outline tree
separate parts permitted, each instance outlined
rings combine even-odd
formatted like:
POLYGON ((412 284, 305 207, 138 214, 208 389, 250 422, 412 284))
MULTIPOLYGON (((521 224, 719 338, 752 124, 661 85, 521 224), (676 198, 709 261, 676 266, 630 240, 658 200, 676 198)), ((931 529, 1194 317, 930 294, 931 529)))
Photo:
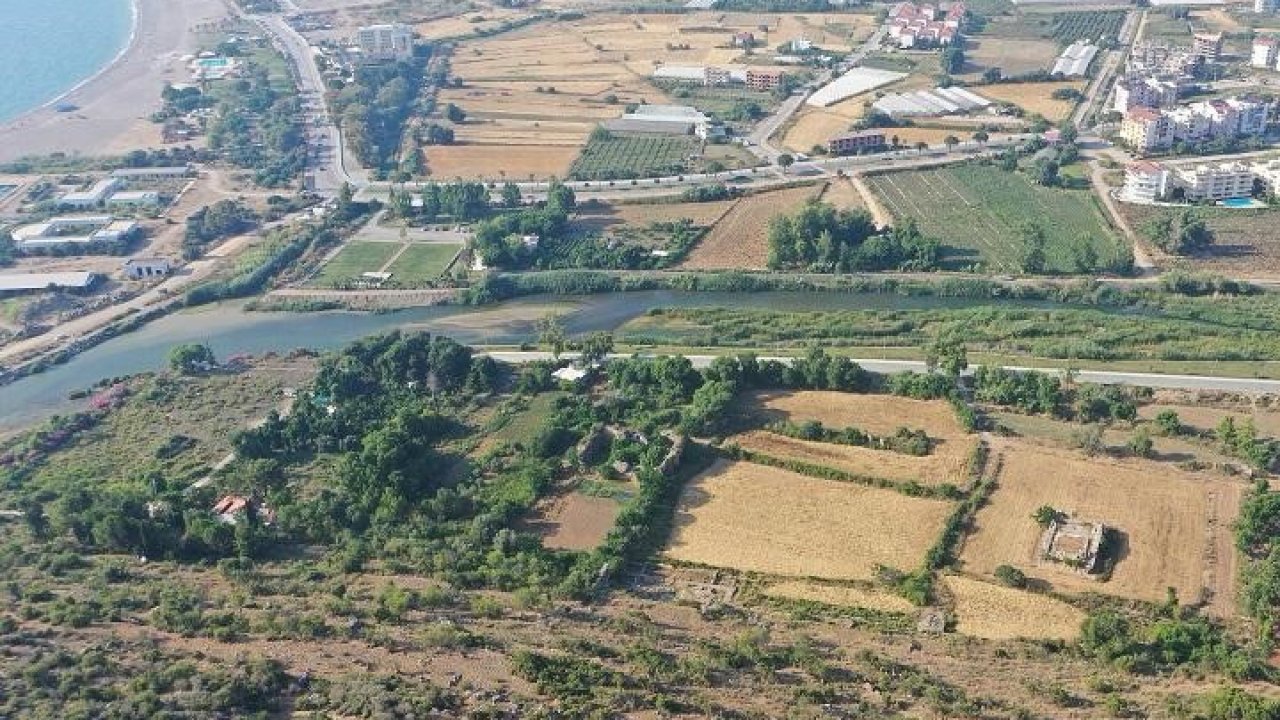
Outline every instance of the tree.
POLYGON ((986 131, 980 130, 971 135, 973 140, 983 146, 990 139, 990 135, 986 131))
POLYGON ((1074 123, 1068 121, 1064 121, 1059 128, 1060 140, 1061 144, 1075 144, 1078 138, 1078 130, 1074 123))
POLYGON ((1009 587, 1018 588, 1024 588, 1027 584, 1027 577, 1022 571, 1010 565, 1000 565, 994 571, 995 577, 1003 584, 1009 587))
POLYGON ((1037 184, 1047 187, 1053 187, 1058 185, 1060 181, 1059 175, 1060 165, 1058 161, 1053 159, 1041 159, 1036 161, 1035 166, 1035 174, 1034 179, 1037 184))
POLYGON ((791 155, 787 153, 784 153, 778 156, 777 161, 778 166, 782 168, 785 173, 789 167, 793 165, 796 159, 791 155))
POLYGON ((1027 274, 1039 274, 1045 272, 1047 263, 1046 252, 1046 237, 1043 229, 1035 224, 1029 224, 1022 232, 1024 245, 1022 258, 1020 264, 1022 271, 1027 274))
POLYGON ((602 361, 613 351, 614 345, 613 334, 606 332, 598 332, 588 335, 581 343, 581 358, 583 365, 591 365, 602 361))
POLYGON ((510 181, 504 184, 501 193, 501 202, 504 207, 511 208, 515 208, 520 206, 522 202, 522 196, 519 187, 510 181))
POLYGON ((924 141, 917 141, 914 146, 918 153, 922 153, 921 154, 929 149, 929 144, 924 141))
POLYGON ((1174 436, 1179 435, 1182 431, 1182 427, 1179 416, 1176 411, 1169 409, 1164 409, 1154 419, 1153 423, 1158 433, 1163 436, 1174 436))
POLYGON ((950 152, 952 150, 960 143, 960 139, 954 135, 949 135, 944 138, 943 142, 950 152))
POLYGON ((216 359, 211 349, 208 345, 196 343, 189 343, 175 346, 170 351, 168 355, 168 364, 172 370, 181 374, 188 375, 208 369, 216 364, 216 359))
POLYGON ((1062 514, 1050 505, 1041 505, 1032 515, 1032 519, 1040 526, 1046 528, 1051 524, 1062 520, 1062 514))
POLYGON ((942 72, 949 75, 953 75, 962 73, 966 60, 964 51, 956 45, 951 45, 942 51, 940 65, 942 72))
POLYGON ((982 77, 983 82, 989 84, 998 83, 1002 78, 1002 72, 1000 68, 996 67, 990 67, 983 72, 982 77))
POLYGON ((963 342, 957 337, 951 336, 937 338, 925 348, 926 367, 931 371, 940 371, 953 379, 957 379, 968 366, 966 349, 963 342))
POLYGON ((567 337, 560 315, 554 313, 550 313, 537 321, 537 327, 539 343, 551 347, 553 358, 558 360, 566 345, 567 337))
POLYGON ((1153 453, 1154 445, 1149 432, 1145 427, 1139 427, 1130 438, 1127 444, 1127 448, 1131 454, 1137 457, 1146 458, 1150 457, 1153 453))
POLYGON ((454 123, 461 123, 465 121, 467 114, 462 108, 453 103, 447 103, 444 113, 447 120, 454 123))

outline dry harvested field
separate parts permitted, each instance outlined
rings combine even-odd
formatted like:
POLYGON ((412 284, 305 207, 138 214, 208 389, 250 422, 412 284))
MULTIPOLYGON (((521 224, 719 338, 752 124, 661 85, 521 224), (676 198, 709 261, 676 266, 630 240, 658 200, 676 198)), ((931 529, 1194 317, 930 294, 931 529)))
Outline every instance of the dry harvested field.
POLYGON ((736 435, 730 438, 742 448, 773 457, 829 467, 858 475, 902 482, 917 482, 922 485, 938 485, 950 483, 959 487, 966 483, 965 470, 968 455, 976 441, 945 441, 929 455, 919 457, 891 451, 824 442, 807 441, 765 431, 756 430, 736 435))
POLYGON ((802 580, 794 580, 774 584, 765 589, 765 596, 784 599, 817 602, 835 606, 868 608, 876 611, 914 614, 918 609, 904 598, 886 592, 843 585, 832 585, 802 580))
POLYGON ((576 492, 571 492, 550 498, 536 509, 536 518, 529 522, 530 530, 541 535, 544 547, 569 550, 591 550, 599 545, 613 527, 620 508, 619 503, 611 498, 596 497, 576 492))
POLYGON ((1036 71, 1051 69, 1060 51, 1056 42, 1048 39, 1040 40, 997 38, 979 35, 965 40, 966 72, 975 76, 979 75, 988 68, 998 68, 1007 76, 1020 75, 1036 71))
POLYGON ((841 210, 867 210, 867 201, 849 179, 838 179, 827 184, 820 197, 822 201, 826 202, 841 210))
POLYGON ((953 597, 957 632, 970 636, 996 640, 1003 640, 1020 638, 1074 640, 1078 635, 1085 617, 1083 612, 1068 604, 1050 597, 1010 588, 961 576, 952 575, 945 578, 944 585, 953 597))
POLYGON ((957 420, 953 410, 947 402, 936 400, 919 400, 889 395, 859 394, 828 391, 797 391, 793 392, 759 392, 751 394, 746 400, 745 411, 767 422, 785 419, 795 422, 818 421, 830 428, 838 429, 852 426, 877 435, 889 435, 903 426, 924 430, 930 437, 963 443, 971 439, 957 420))
POLYGON ((1050 121, 1060 121, 1069 116, 1075 106, 1075 102, 1053 99, 1052 94, 1055 90, 1063 88, 1072 88, 1083 92, 1086 84, 1082 81, 1065 81, 1059 82, 1000 84, 983 86, 976 91, 990 99, 1017 105, 1029 113, 1040 114, 1050 121))
POLYGON ((674 560, 733 569, 790 576, 846 580, 871 580, 876 564, 906 569, 918 566, 954 505, 944 501, 909 497, 893 491, 817 479, 784 470, 741 462, 719 461, 687 485, 677 507, 676 528, 666 554, 674 560))
POLYGON ((1209 591, 1212 612, 1221 616, 1234 615, 1235 554, 1230 533, 1246 488, 1244 484, 1185 473, 1166 464, 1150 461, 1085 458, 1076 452, 1039 446, 1023 440, 996 440, 992 450, 1002 464, 994 495, 976 517, 976 530, 965 542, 961 558, 965 570, 990 575, 998 565, 1009 564, 1066 592, 1093 592, 1153 602, 1164 601, 1166 587, 1174 587, 1182 603, 1196 603, 1209 591), (1103 583, 1060 566, 1035 563, 1035 549, 1041 530, 1030 516, 1039 507, 1046 504, 1083 521, 1101 522, 1122 534, 1121 549, 1111 579, 1103 583))
POLYGON ((577 147, 557 146, 535 146, 513 147, 497 145, 455 145, 451 146, 432 146, 424 149, 430 173, 435 177, 448 180, 456 177, 492 179, 507 178, 518 180, 530 177, 565 176, 578 151, 577 147))
POLYGON ((768 253, 767 226, 772 217, 792 212, 808 199, 817 195, 824 186, 816 184, 752 195, 740 199, 691 252, 681 267, 685 269, 710 270, 726 269, 763 270, 767 268, 768 253))
POLYGON ((505 23, 528 17, 532 14, 521 10, 502 8, 486 8, 480 12, 473 12, 446 18, 435 19, 417 24, 415 29, 419 35, 428 40, 463 37, 479 31, 489 32, 497 29, 505 23))
POLYGON ((727 200, 705 203, 643 204, 619 204, 585 210, 574 219, 575 225, 605 232, 625 228, 642 229, 653 223, 689 220, 695 225, 705 227, 712 226, 734 206, 735 200, 727 200))

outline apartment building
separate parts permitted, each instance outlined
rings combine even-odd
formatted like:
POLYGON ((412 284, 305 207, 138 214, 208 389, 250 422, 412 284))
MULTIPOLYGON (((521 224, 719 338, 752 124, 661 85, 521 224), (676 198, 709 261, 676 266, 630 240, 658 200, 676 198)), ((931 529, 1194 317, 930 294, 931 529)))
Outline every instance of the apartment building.
POLYGON ((1125 113, 1135 107, 1163 108, 1174 105, 1185 90, 1186 83, 1178 77, 1170 75, 1149 75, 1138 73, 1131 73, 1120 79, 1115 85, 1112 98, 1112 109, 1116 112, 1125 113))
POLYGON ((1159 201, 1167 195, 1167 186, 1169 178, 1169 173, 1161 164, 1148 161, 1139 161, 1126 166, 1125 181, 1120 198, 1134 202, 1149 203, 1159 201))
POLYGON ((1280 51, 1280 44, 1275 36, 1260 36, 1253 41, 1250 64, 1252 68, 1275 69, 1277 62, 1277 56, 1280 51))
POLYGON ((782 70, 757 69, 750 68, 746 71, 745 78, 745 83, 748 88, 759 91, 770 91, 779 86, 785 74, 782 70))
POLYGON ((861 132, 847 134, 834 137, 828 141, 828 151, 834 155, 840 155, 853 154, 880 149, 887 145, 886 136, 883 130, 870 130, 861 132))
POLYGON ((1134 150, 1149 151, 1166 149, 1179 141, 1192 143, 1224 138, 1259 135, 1264 132, 1271 112, 1271 104, 1260 99, 1234 97, 1229 99, 1200 102, 1165 110, 1142 106, 1131 108, 1122 122, 1120 135, 1134 150))
POLYGON ((390 62, 410 59, 413 55, 413 31, 410 26, 398 23, 382 24, 360 27, 357 32, 356 41, 364 61, 373 63, 390 62))
POLYGON ((1177 189, 1181 189, 1186 200, 1195 202, 1224 200, 1230 198, 1248 197, 1252 195, 1255 177, 1254 169, 1248 164, 1241 162, 1227 162, 1218 164, 1206 164, 1172 170, 1170 181, 1170 193, 1177 189))
POLYGON ((1167 116, 1156 108, 1138 106, 1131 109, 1125 116, 1120 128, 1120 135, 1128 146, 1138 151, 1147 152, 1169 148, 1174 141, 1172 124, 1167 116))
POLYGON ((1216 62, 1222 53, 1224 42, 1224 35, 1221 31, 1216 33, 1196 33, 1193 38, 1192 53, 1209 62, 1216 62))

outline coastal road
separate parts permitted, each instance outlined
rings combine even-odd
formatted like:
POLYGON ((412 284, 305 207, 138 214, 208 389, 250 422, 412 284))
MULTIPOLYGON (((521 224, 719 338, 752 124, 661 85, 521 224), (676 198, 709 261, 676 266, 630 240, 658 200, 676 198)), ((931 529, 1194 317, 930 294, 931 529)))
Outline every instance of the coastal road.
MULTIPOLYGON (((1280 380, 1155 373, 1080 370, 1074 373, 1076 379, 1081 382, 1108 385, 1128 385, 1161 389, 1220 391, 1254 394, 1280 393, 1280 380)), ((870 359, 851 358, 853 362, 866 370, 881 374, 894 374, 908 372, 924 372, 928 369, 923 361, 870 359)), ((493 351, 486 354, 502 362, 517 364, 553 359, 551 353, 538 351, 493 351)), ((697 369, 708 367, 719 355, 685 355, 697 369)), ((1046 368, 1003 366, 1010 370, 1021 372, 1034 371, 1061 376, 1065 371, 1060 368, 1046 368)), ((795 358, 780 357, 760 357, 761 360, 776 360, 786 363, 795 358)), ((612 354, 609 359, 633 357, 626 354, 612 354)), ((575 358, 575 353, 564 353, 561 358, 575 358)))

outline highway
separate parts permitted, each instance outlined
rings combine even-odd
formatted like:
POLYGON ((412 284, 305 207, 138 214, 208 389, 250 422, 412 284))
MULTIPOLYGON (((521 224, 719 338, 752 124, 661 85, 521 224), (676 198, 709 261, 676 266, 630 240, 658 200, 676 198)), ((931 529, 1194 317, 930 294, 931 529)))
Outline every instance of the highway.
MULTIPOLYGON (((1280 380, 1191 375, 1089 370, 1077 370, 1074 377, 1080 382, 1110 385, 1126 385, 1165 389, 1217 391, 1256 394, 1280 393, 1280 380)), ((869 371, 881 374, 893 374, 907 372, 923 372, 927 369, 924 361, 871 359, 852 358, 853 362, 869 371)), ((502 362, 517 364, 553 359, 551 353, 539 351, 493 351, 486 354, 502 362)), ((685 355, 697 369, 707 367, 719 356, 711 355, 685 355)), ((1065 371, 1060 368, 1048 368, 1004 366, 1008 369, 1021 372, 1033 371, 1061 375, 1065 371)), ((776 360, 786 363, 795 358, 779 356, 759 358, 763 360, 776 360)), ((612 354, 609 359, 633 357, 626 354, 612 354)), ((561 358, 575 358, 576 353, 564 353, 561 358)))

